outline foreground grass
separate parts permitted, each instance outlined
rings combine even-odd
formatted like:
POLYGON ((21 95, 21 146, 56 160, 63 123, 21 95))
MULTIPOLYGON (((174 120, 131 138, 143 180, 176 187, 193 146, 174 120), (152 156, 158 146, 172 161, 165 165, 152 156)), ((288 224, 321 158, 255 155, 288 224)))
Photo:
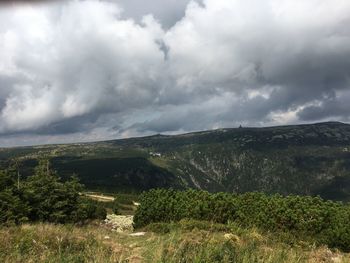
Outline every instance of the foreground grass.
POLYGON ((182 221, 176 224, 153 224, 145 228, 146 234, 142 236, 131 236, 126 233, 116 233, 97 224, 80 227, 65 225, 37 224, 14 227, 0 228, 0 256, 1 262, 199 262, 283 262, 350 262, 350 255, 336 251, 332 251, 325 247, 316 247, 310 243, 299 241, 289 237, 265 233, 264 235, 255 229, 246 230, 235 226, 228 226, 195 221, 182 221))

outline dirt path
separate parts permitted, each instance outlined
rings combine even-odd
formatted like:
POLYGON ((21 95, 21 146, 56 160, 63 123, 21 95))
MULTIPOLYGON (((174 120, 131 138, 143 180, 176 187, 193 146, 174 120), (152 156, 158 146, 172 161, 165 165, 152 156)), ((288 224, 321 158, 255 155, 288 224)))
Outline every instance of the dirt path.
POLYGON ((112 196, 99 195, 95 194, 84 194, 87 196, 95 200, 103 202, 110 202, 115 200, 116 199, 112 196))

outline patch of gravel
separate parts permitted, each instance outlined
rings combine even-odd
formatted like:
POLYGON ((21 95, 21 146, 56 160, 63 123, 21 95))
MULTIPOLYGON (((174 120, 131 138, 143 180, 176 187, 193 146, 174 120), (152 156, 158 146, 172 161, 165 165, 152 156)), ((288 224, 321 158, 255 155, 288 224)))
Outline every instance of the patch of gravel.
POLYGON ((109 214, 104 221, 105 226, 109 227, 110 228, 114 231, 121 232, 132 232, 133 230, 133 217, 134 216, 109 214))

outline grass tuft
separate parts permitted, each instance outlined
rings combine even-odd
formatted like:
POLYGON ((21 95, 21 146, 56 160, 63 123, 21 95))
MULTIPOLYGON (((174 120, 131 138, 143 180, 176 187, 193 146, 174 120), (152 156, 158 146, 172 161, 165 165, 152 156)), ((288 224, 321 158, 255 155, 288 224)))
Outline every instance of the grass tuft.
POLYGON ((102 227, 97 224, 79 227, 73 225, 27 224, 21 226, 5 227, 0 228, 0 257, 3 262, 95 262, 99 263, 120 262, 184 263, 189 262, 201 263, 210 262, 229 263, 227 262, 248 263, 260 262, 275 263, 287 262, 291 263, 350 262, 349 254, 330 249, 324 246, 318 247, 311 243, 295 240, 291 242, 286 242, 285 237, 275 233, 261 232, 257 229, 242 228, 236 225, 230 225, 214 224, 210 222, 190 220, 183 220, 177 223, 156 223, 143 228, 148 232, 143 236, 131 236, 126 233, 118 233, 102 227))

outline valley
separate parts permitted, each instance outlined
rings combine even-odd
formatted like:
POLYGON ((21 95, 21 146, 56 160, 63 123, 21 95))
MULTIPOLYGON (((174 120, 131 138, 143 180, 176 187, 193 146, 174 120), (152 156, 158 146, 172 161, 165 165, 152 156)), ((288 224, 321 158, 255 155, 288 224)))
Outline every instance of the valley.
POLYGON ((1 148, 0 153, 0 165, 4 168, 12 166, 17 162, 21 176, 26 177, 30 175, 41 157, 49 158, 52 167, 64 179, 76 174, 87 189, 107 192, 139 192, 153 188, 198 189, 214 192, 221 191, 239 193, 258 191, 270 193, 309 195, 319 195, 324 199, 350 201, 350 125, 337 122, 328 122, 315 124, 257 128, 248 127, 197 132, 173 136, 161 135, 100 142, 12 148, 1 148))

